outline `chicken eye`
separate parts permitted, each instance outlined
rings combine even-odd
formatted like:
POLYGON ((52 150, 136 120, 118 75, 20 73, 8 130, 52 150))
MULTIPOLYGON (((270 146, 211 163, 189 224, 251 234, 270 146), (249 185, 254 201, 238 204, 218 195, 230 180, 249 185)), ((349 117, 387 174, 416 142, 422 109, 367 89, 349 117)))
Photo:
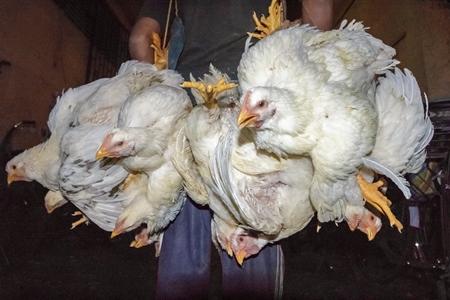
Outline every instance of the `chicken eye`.
POLYGON ((123 141, 121 141, 117 143, 118 146, 122 146, 123 145, 123 141))
POLYGON ((12 168, 14 170, 16 170, 17 166, 16 168, 16 165, 13 165, 12 168))
POLYGON ((265 100, 261 100, 258 104, 259 107, 265 107, 267 105, 267 101, 265 100))

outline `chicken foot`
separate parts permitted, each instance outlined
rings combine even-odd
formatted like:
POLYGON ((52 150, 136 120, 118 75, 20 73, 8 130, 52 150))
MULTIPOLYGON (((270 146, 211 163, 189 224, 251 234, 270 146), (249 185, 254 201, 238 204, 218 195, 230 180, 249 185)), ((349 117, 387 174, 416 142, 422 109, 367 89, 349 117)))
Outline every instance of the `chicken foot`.
POLYGON ((73 223, 71 229, 73 229, 79 225, 85 223, 87 225, 89 224, 89 220, 81 211, 77 211, 73 213, 72 216, 82 216, 79 220, 73 223))
POLYGON ((263 14, 260 21, 257 17, 255 12, 253 15, 253 19, 256 24, 256 29, 254 30, 260 33, 249 33, 250 36, 258 39, 262 39, 266 37, 276 30, 277 28, 281 26, 282 22, 282 3, 278 0, 272 0, 272 2, 268 9, 269 16, 266 18, 263 14))
POLYGON ((154 65, 159 69, 157 70, 162 70, 167 69, 168 65, 168 49, 166 46, 165 49, 161 43, 160 35, 154 32, 152 34, 152 38, 153 44, 152 42, 151 48, 154 49, 154 65))
POLYGON ((399 220, 395 216, 390 209, 392 202, 377 189, 383 185, 383 181, 378 181, 374 183, 370 183, 365 180, 359 173, 357 176, 358 183, 360 186, 362 194, 364 199, 370 203, 381 212, 387 216, 390 222, 390 227, 396 226, 400 233, 403 228, 403 226, 399 220))
POLYGON ((226 84, 226 79, 222 78, 215 84, 205 84, 201 82, 193 82, 185 81, 181 86, 185 88, 193 88, 197 89, 205 102, 205 104, 209 109, 218 107, 216 96, 222 92, 232 88, 237 85, 233 83, 226 84))
POLYGON ((148 245, 149 243, 148 231, 147 228, 143 228, 139 233, 135 235, 135 240, 131 242, 130 247, 139 248, 143 247, 148 245))

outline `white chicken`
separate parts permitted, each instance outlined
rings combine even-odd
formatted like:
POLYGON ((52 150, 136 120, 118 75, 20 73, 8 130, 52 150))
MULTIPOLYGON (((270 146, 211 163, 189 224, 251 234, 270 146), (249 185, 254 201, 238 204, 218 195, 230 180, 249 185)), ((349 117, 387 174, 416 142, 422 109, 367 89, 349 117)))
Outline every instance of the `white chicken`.
MULTIPOLYGON (((301 230, 308 224, 315 212, 309 200, 309 191, 313 171, 310 160, 306 158, 289 155, 288 159, 280 158, 275 172, 265 168, 272 157, 263 151, 257 150, 254 141, 250 140, 249 131, 244 129, 236 140, 239 133, 223 121, 221 133, 222 137, 217 144, 215 157, 211 158, 211 169, 215 185, 208 182, 208 187, 213 190, 214 199, 218 199, 226 204, 226 212, 234 214, 235 230, 230 236, 233 227, 216 216, 214 221, 219 224, 215 230, 219 232, 218 239, 224 250, 228 243, 240 264, 245 258, 258 253, 266 244, 285 238, 301 230), (230 128, 229 132, 224 134, 224 128, 230 128), (223 228, 231 230, 227 232, 223 228)), ((431 137, 432 127, 429 119, 424 112, 417 83, 409 72, 404 76, 397 68, 395 74, 388 72, 386 79, 382 78, 376 91, 377 107, 380 123, 377 134, 376 151, 378 157, 370 156, 363 159, 373 163, 387 155, 395 155, 390 151, 384 151, 383 148, 393 148, 406 147, 406 149, 391 149, 400 155, 392 160, 406 162, 412 159, 416 169, 425 158, 424 148, 431 137), (416 132, 416 135, 404 142, 395 142, 399 140, 391 135, 401 137, 408 132, 416 132), (393 121, 396 125, 392 126, 393 121)), ((370 212, 362 207, 355 218, 352 214, 353 210, 347 210, 346 218, 351 228, 358 228, 367 234, 371 240, 381 226, 380 219, 370 217, 370 212)), ((384 174, 388 169, 372 166, 378 172, 384 174)), ((403 173, 400 169, 394 166, 390 170, 403 173)), ((388 177, 395 179, 401 178, 397 175, 388 177)), ((389 212, 388 207, 383 210, 389 212)), ((371 181, 374 177, 368 177, 371 181)))
MULTIPOLYGON (((428 115, 428 111, 424 109, 420 89, 415 78, 409 70, 405 68, 404 73, 396 67, 394 72, 387 72, 385 77, 379 78, 379 83, 376 90, 376 106, 379 122, 375 145, 369 156, 363 158, 364 167, 360 171, 368 181, 372 182, 374 172, 384 175, 392 179, 401 190, 407 200, 411 196, 409 185, 402 176, 408 173, 417 173, 421 168, 426 158, 426 147, 433 136, 434 128, 428 115)), ((390 221, 390 225, 401 229, 402 225, 389 211, 390 201, 376 191, 381 182, 371 186, 363 186, 363 197, 367 197, 366 193, 373 193, 380 201, 373 204, 381 211, 386 213, 390 221), (371 187, 371 191, 366 189, 371 187)), ((369 218, 360 218, 355 210, 347 210, 346 219, 351 229, 357 228, 368 234, 369 239, 373 238, 380 226, 373 226, 369 218)), ((426 97, 424 102, 428 105, 426 97)), ((359 176, 358 180, 363 180, 359 176)))
MULTIPOLYGON (((52 188, 52 192, 47 195, 46 200, 56 203, 68 200, 74 202, 91 220, 102 228, 110 231, 114 229, 115 220, 130 197, 131 191, 125 191, 124 195, 118 184, 123 181, 127 174, 121 165, 114 161, 100 162, 95 159, 95 153, 107 131, 112 130, 117 123, 118 114, 122 105, 129 96, 141 90, 147 86, 164 83, 179 86, 180 75, 173 71, 159 71, 151 64, 135 61, 129 61, 122 64, 117 75, 111 78, 104 78, 87 85, 68 91, 59 100, 57 104, 50 114, 49 125, 52 134, 50 138, 44 145, 15 158, 7 166, 7 171, 20 169, 16 165, 24 166, 23 171, 32 174, 32 178, 42 183, 47 187, 52 188)), ((86 221, 84 216, 81 221, 86 221)))
POLYGON ((241 109, 238 121, 240 128, 249 127, 253 130, 257 147, 272 152, 280 157, 308 154, 311 158, 314 166, 314 175, 310 191, 311 200, 317 212, 318 219, 322 222, 343 220, 348 206, 362 207, 364 203, 357 180, 358 169, 362 164, 362 158, 370 153, 374 146, 378 122, 374 101, 375 91, 374 75, 383 74, 397 63, 393 58, 395 50, 365 32, 361 23, 352 22, 345 28, 345 21, 340 29, 322 32, 306 25, 293 27, 278 31, 260 41, 244 53, 238 68, 239 83, 243 94, 241 101, 241 109))
MULTIPOLYGON (((121 158, 121 164, 134 175, 129 179, 133 183, 133 176, 140 176, 145 183, 140 185, 137 194, 118 217, 112 236, 134 229, 143 223, 147 223, 147 231, 136 236, 138 247, 148 244, 175 218, 185 201, 185 195, 182 188, 182 178, 173 165, 171 159, 177 135, 192 107, 191 102, 186 92, 182 88, 166 85, 155 85, 144 89, 131 97, 125 102, 121 109, 117 128, 107 134, 97 152, 96 157, 101 158, 106 157, 121 158)), ((178 86, 182 81, 183 77, 179 76, 178 86)))
POLYGON ((381 226, 380 220, 372 217, 363 206, 365 199, 387 214, 391 224, 401 230, 402 225, 389 210, 390 202, 377 191, 379 184, 369 185, 358 172, 363 167, 392 178, 408 197, 408 190, 398 173, 403 171, 409 159, 423 161, 425 157, 424 148, 430 139, 433 131, 428 118, 424 113, 420 96, 414 96, 419 90, 416 81, 409 79, 400 79, 401 75, 392 76, 388 69, 398 63, 393 57, 395 51, 364 31, 362 24, 352 22, 346 28, 344 22, 340 29, 327 32, 319 32, 307 26, 299 26, 277 32, 261 41, 243 55, 238 72, 241 88, 246 94, 241 98, 242 106, 238 122, 241 128, 248 126, 252 127, 258 147, 273 152, 281 157, 305 153, 312 158, 314 166, 314 177, 311 189, 311 199, 318 212, 319 221, 340 221, 345 218, 351 229, 359 228, 372 239, 381 226), (376 88, 375 75, 387 73, 387 78, 376 88), (403 161, 399 166, 390 164, 392 160, 403 161), (388 96, 394 86, 397 92, 388 96), (413 99, 406 104, 404 98, 413 99), (411 136, 412 130, 418 134, 411 136), (385 160, 381 165, 378 160, 385 160))
POLYGON ((214 214, 211 226, 212 240, 216 246, 220 245, 229 255, 233 255, 231 237, 238 228, 239 223, 222 201, 213 191, 214 180, 213 182, 210 166, 210 161, 213 156, 214 150, 220 139, 228 130, 230 120, 229 117, 232 112, 237 113, 239 96, 237 88, 227 75, 223 73, 210 64, 210 74, 206 74, 198 83, 191 75, 191 82, 184 82, 183 87, 190 87, 197 104, 192 110, 178 136, 176 146, 178 150, 174 152, 173 161, 175 166, 183 178, 183 185, 188 195, 196 202, 202 205, 208 204, 214 214))
MULTIPOLYGON (((237 101, 239 95, 236 87, 209 97, 205 94, 201 95, 194 89, 192 90, 198 104, 189 115, 183 132, 180 133, 178 142, 179 148, 178 155, 174 157, 175 164, 184 178, 186 191, 193 199, 201 204, 208 203, 214 214, 212 224, 213 241, 227 251, 229 255, 234 254, 241 265, 245 258, 258 253, 266 244, 286 237, 302 229, 315 214, 308 197, 309 187, 312 176, 312 166, 308 158, 298 158, 288 162, 262 150, 257 150, 250 137, 242 135, 231 159, 231 149, 240 132, 232 124, 236 118, 239 109, 237 101), (244 193, 246 197, 240 208, 228 200, 228 194, 237 191, 244 193), (303 177, 305 186, 297 186, 300 190, 304 189, 307 193, 298 193, 291 189, 284 187, 299 176, 303 177), (219 177, 228 175, 228 167, 236 178, 223 182, 219 177), (214 154, 216 148, 223 150, 218 155, 214 154), (193 169, 200 176, 192 176, 193 169), (217 174, 224 170, 227 175, 217 174), (289 169, 289 172, 279 170, 289 169)), ((216 87, 229 84, 230 79, 212 66, 201 82, 193 82, 183 85, 198 88, 202 91, 212 91, 214 84, 219 83, 216 87)))
POLYGON ((56 208, 67 202, 63 197, 59 191, 58 180, 58 174, 61 163, 60 150, 61 152, 61 139, 67 131, 72 120, 73 111, 78 103, 86 101, 108 78, 102 78, 88 84, 75 88, 70 88, 58 97, 57 101, 49 116, 48 123, 48 127, 51 134, 49 138, 44 142, 24 151, 13 158, 7 163, 6 168, 8 175, 8 185, 15 181, 31 181, 35 180, 49 190, 45 198, 45 205, 48 212, 52 212, 56 208))
POLYGON ((8 174, 8 183, 15 181, 30 181, 35 180, 51 191, 46 197, 47 210, 51 211, 65 200, 59 191, 58 182, 58 174, 61 163, 61 140, 68 130, 70 126, 87 123, 100 123, 104 122, 112 124, 116 122, 118 110, 133 89, 137 89, 153 78, 148 76, 157 72, 153 65, 136 61, 127 61, 121 65, 116 76, 112 78, 103 78, 79 87, 69 89, 58 98, 56 104, 49 115, 48 126, 51 134, 48 140, 32 148, 26 150, 9 161, 5 167, 8 174))
POLYGON ((117 125, 118 117, 122 105, 129 96, 137 92, 150 85, 161 84, 175 86, 179 85, 180 75, 172 70, 158 70, 154 65, 147 63, 133 60, 122 63, 117 75, 107 80, 87 99, 79 104, 75 109, 73 125, 77 125, 86 123, 107 124, 117 125))
POLYGON ((231 238, 232 247, 238 262, 242 263, 243 259, 258 253, 267 243, 272 243, 288 237, 304 228, 310 221, 316 212, 309 198, 309 191, 313 175, 312 161, 306 156, 291 156, 287 159, 277 159, 274 155, 258 149, 248 132, 241 132, 236 128, 230 128, 229 132, 217 145, 214 157, 211 162, 214 180, 217 186, 215 191, 240 223, 240 227, 231 238), (242 229, 247 229, 245 233, 242 229))
POLYGON ((62 195, 76 206, 84 215, 73 227, 85 221, 91 220, 102 229, 106 231, 112 231, 114 227, 116 219, 125 206, 129 204, 130 199, 127 189, 125 193, 117 187, 124 181, 128 174, 117 159, 101 162, 95 159, 95 153, 101 142, 101 138, 111 129, 111 125, 101 125, 83 124, 72 128, 65 134, 62 140, 62 163, 59 172, 59 187, 62 195))
MULTIPOLYGON (((62 144, 63 149, 66 156, 60 171, 60 186, 65 197, 72 202, 91 220, 105 230, 110 231, 114 230, 117 218, 125 207, 129 206, 134 199, 140 194, 133 189, 126 188, 131 184, 126 182, 121 189, 119 186, 129 174, 118 160, 108 160, 100 161, 96 159, 96 153, 106 134, 113 129, 116 125, 120 126, 123 118, 118 114, 129 107, 127 103, 131 102, 148 87, 159 87, 163 84, 179 86, 182 77, 177 72, 170 70, 159 71, 153 65, 136 61, 130 61, 123 64, 121 69, 125 68, 126 72, 119 72, 120 76, 116 76, 107 81, 86 101, 77 106, 73 125, 66 134, 62 144), (89 108, 97 113, 89 113, 89 108)), ((144 179, 140 178, 133 186, 141 187, 144 179)), ((141 114, 147 114, 144 110, 141 114)), ((142 116, 136 113, 136 117, 142 116)))

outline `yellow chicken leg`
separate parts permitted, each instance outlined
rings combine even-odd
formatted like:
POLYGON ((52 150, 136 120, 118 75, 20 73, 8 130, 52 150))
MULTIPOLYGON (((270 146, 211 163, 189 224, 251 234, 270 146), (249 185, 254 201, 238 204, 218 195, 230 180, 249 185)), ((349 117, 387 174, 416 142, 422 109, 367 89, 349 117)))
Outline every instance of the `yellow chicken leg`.
POLYGON ((266 37, 276 30, 279 26, 280 27, 283 21, 282 18, 282 9, 283 11, 282 3, 278 0, 272 0, 272 2, 268 9, 269 16, 266 18, 263 14, 260 21, 257 17, 255 12, 253 14, 253 18, 256 24, 256 29, 257 33, 249 33, 250 36, 258 39, 262 39, 266 37))
POLYGON ((222 92, 232 88, 237 85, 233 83, 226 84, 226 78, 221 78, 215 85, 209 84, 205 84, 201 82, 193 82, 185 81, 181 86, 185 88, 193 88, 197 89, 205 102, 205 104, 209 109, 214 108, 218 106, 216 98, 218 94, 222 92))
POLYGON ((73 216, 77 216, 81 215, 82 217, 77 221, 73 223, 71 229, 73 229, 79 225, 85 223, 87 225, 89 224, 89 220, 88 219, 82 212, 78 211, 75 212, 71 215, 73 216))
POLYGON ((130 247, 139 248, 143 247, 147 245, 147 241, 144 241, 140 239, 136 239, 131 242, 130 247))
POLYGON ((370 203, 381 212, 387 216, 390 222, 391 227, 396 226, 400 233, 403 228, 403 226, 399 220, 395 216, 390 209, 392 202, 379 191, 378 189, 383 183, 379 181, 372 183, 367 182, 359 173, 357 176, 358 183, 360 186, 362 194, 364 199, 370 203))
POLYGON ((148 236, 145 234, 139 234, 135 236, 135 240, 130 244, 130 247, 139 248, 143 247, 148 245, 148 236))
POLYGON ((152 34, 152 38, 153 44, 152 42, 151 48, 154 49, 154 65, 160 70, 162 70, 167 69, 168 65, 168 48, 162 46, 160 37, 157 33, 153 32, 152 34))

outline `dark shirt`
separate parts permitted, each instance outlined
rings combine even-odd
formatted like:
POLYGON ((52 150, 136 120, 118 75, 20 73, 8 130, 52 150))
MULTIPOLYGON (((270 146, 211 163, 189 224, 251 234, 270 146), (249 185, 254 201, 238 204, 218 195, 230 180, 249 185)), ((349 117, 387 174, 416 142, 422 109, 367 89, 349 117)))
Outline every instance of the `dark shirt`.
MULTIPOLYGON (((185 25, 185 44, 178 62, 177 70, 188 80, 191 72, 196 79, 209 72, 209 64, 211 63, 221 71, 227 73, 232 79, 236 79, 236 70, 243 52, 248 33, 254 31, 256 26, 252 16, 254 11, 259 19, 264 14, 267 18, 270 0, 178 0, 178 15, 185 25)), ((162 34, 164 34, 169 0, 147 0, 139 16, 148 16, 158 21, 161 27, 162 34)), ((172 6, 172 12, 176 11, 172 6)))

